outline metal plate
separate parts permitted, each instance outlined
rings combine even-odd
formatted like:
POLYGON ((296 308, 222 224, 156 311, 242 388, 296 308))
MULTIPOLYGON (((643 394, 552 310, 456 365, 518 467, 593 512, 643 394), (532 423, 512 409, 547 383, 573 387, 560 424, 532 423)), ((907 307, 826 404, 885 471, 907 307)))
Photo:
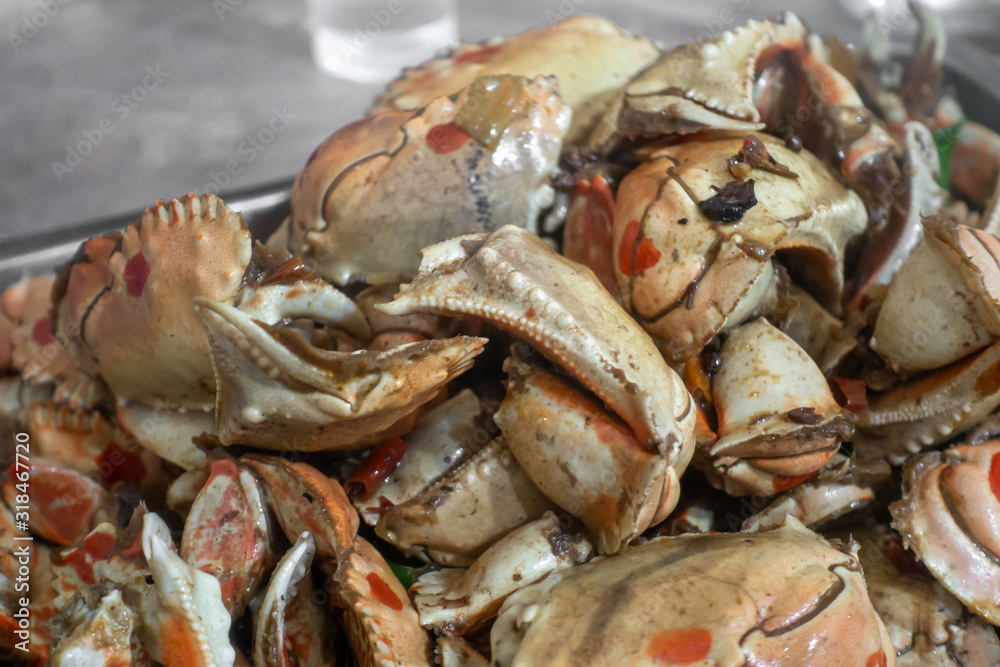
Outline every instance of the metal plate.
MULTIPOLYGON (((130 214, 86 222, 67 228, 30 236, 8 239, 0 244, 0 288, 14 282, 24 275, 37 275, 54 269, 69 260, 82 242, 92 236, 123 229, 140 218, 143 211, 130 214)), ((995 69, 993 59, 975 46, 962 43, 949 44, 949 54, 945 64, 946 82, 953 88, 968 118, 998 131, 996 111, 1000 106, 1000 76, 995 69)), ((220 195, 230 208, 242 213, 256 239, 265 240, 288 214, 290 191, 294 178, 266 185, 220 195)))

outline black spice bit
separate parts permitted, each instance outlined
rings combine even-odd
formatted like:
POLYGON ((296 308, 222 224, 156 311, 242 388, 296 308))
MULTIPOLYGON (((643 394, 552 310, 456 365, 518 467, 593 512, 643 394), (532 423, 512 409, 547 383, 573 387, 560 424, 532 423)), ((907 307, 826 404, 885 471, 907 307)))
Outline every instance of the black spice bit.
POLYGON ((731 223, 740 220, 747 211, 758 203, 754 193, 754 178, 744 181, 732 181, 726 184, 724 188, 711 198, 699 202, 699 206, 704 214, 711 220, 716 222, 731 223))
POLYGON ((818 424, 822 421, 822 417, 815 412, 815 408, 811 407, 805 408, 797 408, 789 411, 787 415, 790 420, 796 423, 807 425, 814 425, 818 424))
POLYGON ((681 218, 678 220, 678 224, 684 225, 688 223, 688 218, 684 217, 685 218, 681 218))
POLYGON ((702 369, 709 378, 710 379, 722 368, 722 359, 720 355, 714 352, 705 352, 702 357, 702 369))
POLYGON ((802 149, 802 143, 800 139, 797 135, 793 134, 789 134, 785 140, 785 146, 789 149, 795 153, 799 153, 802 149))

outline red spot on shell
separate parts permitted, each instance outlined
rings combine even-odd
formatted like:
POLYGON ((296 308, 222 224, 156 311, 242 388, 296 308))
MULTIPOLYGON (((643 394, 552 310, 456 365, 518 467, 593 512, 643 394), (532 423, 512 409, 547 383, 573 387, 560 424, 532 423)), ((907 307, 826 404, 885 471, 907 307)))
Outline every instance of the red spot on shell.
POLYGON ((530 307, 525 313, 525 318, 531 319, 535 319, 537 316, 536 310, 532 307, 530 307))
POLYGON ((887 667, 888 662, 887 657, 884 651, 881 649, 869 656, 865 664, 868 667, 887 667))
POLYGON ((147 471, 141 457, 135 453, 126 451, 113 442, 109 444, 96 460, 99 472, 106 484, 113 484, 118 481, 122 481, 130 485, 136 485, 145 478, 147 471))
POLYGON ((68 552, 64 558, 64 563, 72 567, 83 582, 90 585, 95 583, 93 572, 93 563, 107 559, 114 545, 115 539, 113 535, 107 532, 93 532, 85 538, 82 546, 75 548, 68 552))
POLYGON ((648 237, 645 237, 639 221, 631 221, 626 226, 619 248, 618 259, 620 272, 631 277, 635 277, 652 267, 659 261, 661 254, 655 247, 648 237))
POLYGON ((704 660, 710 653, 712 642, 712 635, 708 630, 701 628, 684 628, 662 631, 652 637, 647 648, 647 653, 653 660, 668 665, 685 665, 704 660))
POLYGON ((133 297, 139 297, 143 292, 147 280, 150 274, 151 267, 149 263, 140 251, 126 262, 123 274, 123 278, 129 295, 133 297))
POLYGON ((45 346, 55 341, 55 339, 51 332, 51 321, 49 316, 44 316, 36 322, 32 329, 31 338, 39 346, 45 346))
POLYGON ((428 132, 425 141, 427 145, 437 154, 447 154, 456 151, 466 144, 471 137, 467 132, 452 123, 435 125, 428 132))
POLYGON ((403 606, 401 601, 393 592, 386 582, 377 573, 368 573, 367 580, 369 584, 371 597, 376 601, 396 611, 402 610, 403 606))
POLYGON ((990 487, 994 496, 1000 501, 1000 453, 997 453, 992 456, 990 465, 989 474, 990 487))
POLYGON ((480 64, 488 62, 500 49, 502 45, 496 45, 484 47, 467 52, 454 59, 454 64, 464 64, 471 63, 480 64))
POLYGON ((791 476, 775 475, 772 481, 772 485, 775 493, 787 490, 796 486, 816 475, 818 471, 814 471, 801 475, 791 476))

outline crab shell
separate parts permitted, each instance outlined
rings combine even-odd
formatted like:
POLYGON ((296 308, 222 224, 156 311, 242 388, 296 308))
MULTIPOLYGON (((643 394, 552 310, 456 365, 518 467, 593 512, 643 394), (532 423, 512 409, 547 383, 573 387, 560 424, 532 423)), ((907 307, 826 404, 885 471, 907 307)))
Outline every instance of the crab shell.
POLYGON ((869 600, 856 555, 835 548, 791 518, 782 528, 764 533, 687 535, 655 539, 625 553, 554 573, 543 580, 508 597, 491 632, 493 665, 621 665, 704 664, 734 667, 747 664, 786 665, 895 665, 895 651, 869 600))
POLYGON ((1000 240, 988 233, 952 223, 943 216, 924 220, 925 238, 902 266, 889 288, 877 320, 871 346, 893 370, 910 372, 942 367, 988 345, 1000 335, 1000 240))
POLYGON ((759 169, 752 172, 757 203, 733 223, 712 222, 698 206, 732 180, 727 161, 742 148, 745 135, 717 135, 664 148, 626 176, 618 189, 614 217, 614 266, 624 305, 657 340, 666 356, 678 364, 697 353, 720 331, 737 325, 766 300, 777 278, 771 260, 775 252, 794 278, 829 308, 837 308, 843 283, 843 260, 846 243, 865 228, 866 212, 858 196, 842 187, 817 158, 805 150, 795 154, 774 138, 758 132, 757 136, 775 160, 799 175, 791 178, 759 169))
POLYGON ((549 184, 570 119, 570 110, 560 101, 554 79, 496 76, 477 79, 454 97, 436 97, 420 110, 379 114, 350 124, 327 139, 315 152, 294 184, 286 239, 293 254, 315 259, 320 274, 339 285, 361 280, 373 284, 408 280, 416 273, 420 248, 461 234, 495 230, 508 223, 535 229, 539 211, 553 202, 553 190, 549 184))
POLYGON ((974 446, 962 445, 915 457, 904 468, 903 498, 890 506, 894 526, 901 534, 905 545, 914 551, 939 582, 970 609, 993 625, 1000 621, 1000 500, 995 489, 1000 478, 1000 440, 974 446))
POLYGON ((897 653, 897 664, 901 667, 953 667, 957 664, 971 666, 1000 664, 1000 641, 992 627, 971 613, 927 572, 902 545, 900 538, 880 526, 851 531, 862 547, 858 551, 870 597, 891 638, 897 653))
POLYGON ((841 441, 853 432, 850 418, 834 399, 826 380, 817 366, 795 342, 764 319, 759 319, 735 329, 721 348, 722 367, 713 378, 712 389, 719 422, 719 438, 705 453, 708 460, 699 463, 714 484, 720 485, 731 495, 770 495, 791 487, 816 473, 838 449, 841 441))
POLYGON ((81 598, 79 607, 68 603, 60 615, 72 608, 81 618, 72 624, 65 635, 59 636, 48 662, 55 667, 71 667, 79 665, 131 665, 136 658, 130 644, 138 622, 137 613, 123 602, 121 590, 111 590, 102 596, 94 608, 87 609, 81 598))
POLYGON ((192 195, 148 208, 140 220, 126 228, 119 246, 108 261, 112 284, 95 299, 83 324, 83 337, 96 359, 101 375, 119 401, 133 401, 153 406, 208 410, 215 404, 215 377, 212 371, 208 339, 196 317, 193 298, 198 296, 223 301, 234 299, 251 256, 250 234, 244 220, 213 195, 192 195))
POLYGON ((567 142, 578 143, 585 139, 626 81, 657 57, 659 52, 649 39, 634 36, 601 17, 584 15, 570 17, 543 28, 528 31, 512 37, 491 39, 479 45, 462 44, 446 57, 432 60, 415 69, 407 69, 376 98, 368 113, 373 114, 389 111, 414 109, 425 105, 433 98, 454 93, 482 75, 510 74, 524 76, 552 75, 558 78, 562 100, 573 109, 573 123, 567 134, 567 142))

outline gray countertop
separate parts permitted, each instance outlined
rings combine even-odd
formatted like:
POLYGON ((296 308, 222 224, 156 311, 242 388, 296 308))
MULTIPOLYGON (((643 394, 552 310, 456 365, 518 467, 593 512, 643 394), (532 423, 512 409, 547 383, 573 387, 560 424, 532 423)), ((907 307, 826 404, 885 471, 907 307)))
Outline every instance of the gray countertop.
MULTIPOLYGON (((311 60, 303 0, 268 2, 261 0, 0 0, 0 20, 5 36, 0 51, 0 241, 138 209, 192 191, 228 191, 294 177, 314 147, 333 131, 361 115, 381 85, 362 85, 332 78, 318 70, 311 60)), ((706 0, 698 2, 563 0, 515 0, 501 3, 473 0, 460 3, 460 35, 467 42, 547 24, 554 17, 582 11, 604 15, 629 29, 671 45, 791 8, 818 31, 838 33, 848 42, 858 38, 858 18, 844 7, 857 1, 792 3, 767 0, 706 0)), ((992 44, 999 20, 995 2, 976 11, 985 19, 963 23, 964 38, 992 44)), ((373 0, 373 8, 387 0, 373 0)))

